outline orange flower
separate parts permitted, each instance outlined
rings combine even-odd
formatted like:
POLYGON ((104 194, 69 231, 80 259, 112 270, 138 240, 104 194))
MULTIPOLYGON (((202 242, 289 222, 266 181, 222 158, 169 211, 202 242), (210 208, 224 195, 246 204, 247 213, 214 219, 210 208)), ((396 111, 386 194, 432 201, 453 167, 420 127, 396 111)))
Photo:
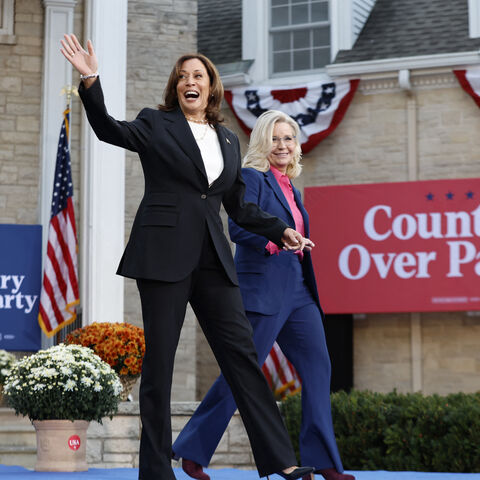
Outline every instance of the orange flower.
POLYGON ((95 323, 78 329, 70 333, 67 337, 65 343, 75 344, 79 344, 90 348, 105 361, 120 375, 139 375, 141 372, 142 363, 145 350, 145 345, 143 329, 127 323, 114 323, 104 322, 102 323, 95 323))

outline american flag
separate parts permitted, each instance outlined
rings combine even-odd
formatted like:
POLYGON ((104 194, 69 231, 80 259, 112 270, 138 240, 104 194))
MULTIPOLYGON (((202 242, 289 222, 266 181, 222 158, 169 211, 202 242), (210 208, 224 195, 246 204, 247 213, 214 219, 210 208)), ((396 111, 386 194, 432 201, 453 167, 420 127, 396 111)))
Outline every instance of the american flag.
POLYGON ((280 349, 279 345, 275 342, 265 362, 262 367, 262 370, 276 398, 280 399, 284 397, 298 392, 301 388, 301 380, 297 372, 293 366, 288 360, 280 349))
POLYGON ((78 278, 77 271, 77 253, 78 247, 75 224, 73 200, 73 188, 69 144, 69 123, 70 111, 68 107, 64 112, 64 118, 61 129, 57 153, 51 212, 48 234, 47 254, 45 262, 39 312, 39 323, 45 334, 49 337, 53 335, 65 326, 74 321, 76 317, 76 307, 79 303, 78 278))

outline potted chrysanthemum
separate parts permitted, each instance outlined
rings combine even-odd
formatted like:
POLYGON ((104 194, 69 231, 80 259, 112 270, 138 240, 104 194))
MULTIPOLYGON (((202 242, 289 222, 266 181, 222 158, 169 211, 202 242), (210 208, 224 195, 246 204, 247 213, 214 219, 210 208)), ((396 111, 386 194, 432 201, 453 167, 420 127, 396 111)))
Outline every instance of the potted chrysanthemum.
POLYGON ((79 471, 87 469, 86 458, 86 431, 91 420, 102 422, 103 417, 112 417, 118 408, 122 386, 116 373, 90 349, 82 346, 61 344, 25 357, 14 364, 4 386, 4 393, 8 404, 14 409, 16 414, 27 416, 31 419, 37 434, 37 460, 35 469, 39 471, 79 471))
POLYGON ((7 351, 0 348, 0 406, 4 405, 3 404, 3 385, 5 382, 6 378, 10 373, 12 367, 16 360, 15 356, 7 351))
POLYGON ((130 391, 140 375, 145 351, 145 342, 143 329, 128 323, 95 322, 89 325, 76 329, 67 336, 66 341, 67 344, 79 344, 90 348, 101 358, 111 366, 119 376, 124 388, 121 399, 126 401, 130 391))

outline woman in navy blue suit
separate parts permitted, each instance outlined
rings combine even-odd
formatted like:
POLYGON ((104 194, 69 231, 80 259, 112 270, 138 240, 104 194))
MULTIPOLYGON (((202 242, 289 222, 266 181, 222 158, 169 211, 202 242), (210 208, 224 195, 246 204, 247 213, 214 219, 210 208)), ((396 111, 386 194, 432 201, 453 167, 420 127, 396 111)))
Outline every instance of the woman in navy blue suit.
MULTIPOLYGON (((230 238, 236 243, 235 263, 247 316, 252 325, 259 362, 263 364, 275 341, 298 371, 302 380, 302 424, 300 436, 300 449, 302 464, 315 466, 315 471, 328 480, 354 480, 353 476, 344 473, 333 430, 330 400, 330 363, 323 326, 323 313, 319 302, 310 251, 314 244, 309 242, 304 252, 295 253, 281 250, 262 236, 248 232, 229 219, 230 238)), ((260 116, 251 135, 249 148, 243 164, 242 174, 246 185, 245 199, 258 205, 265 211, 280 218, 305 236, 309 237, 309 220, 299 192, 290 181, 301 173, 300 157, 299 130, 295 121, 281 112, 270 110, 260 116)), ((236 408, 235 402, 224 378, 221 374, 173 445, 176 458, 182 457, 184 470, 201 480, 208 480, 209 476, 203 471, 202 466, 207 466, 236 408)), ((303 479, 310 480, 310 474, 303 479)))

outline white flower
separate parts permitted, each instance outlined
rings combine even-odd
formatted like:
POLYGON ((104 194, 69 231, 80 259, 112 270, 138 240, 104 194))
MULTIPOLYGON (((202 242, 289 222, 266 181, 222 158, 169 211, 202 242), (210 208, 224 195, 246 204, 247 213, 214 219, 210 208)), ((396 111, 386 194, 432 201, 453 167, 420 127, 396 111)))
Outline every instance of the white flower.
MULTIPOLYGON (((36 353, 17 362, 10 368, 11 372, 5 384, 4 391, 14 403, 14 408, 17 413, 28 414, 38 403, 39 392, 48 400, 53 393, 63 395, 65 403, 67 398, 73 395, 73 398, 93 390, 102 398, 102 405, 88 402, 99 402, 89 395, 90 400, 86 400, 87 404, 78 404, 74 401, 68 403, 65 407, 66 411, 70 411, 69 415, 85 411, 94 418, 100 418, 115 411, 118 401, 118 394, 123 390, 115 372, 87 347, 59 345, 36 353), (110 395, 113 389, 116 395, 110 395), (108 398, 104 397, 108 391, 108 398)), ((6 368, 0 365, 0 376, 6 368)))
POLYGON ((68 379, 64 386, 64 390, 67 391, 73 391, 74 387, 76 387, 76 382, 72 381, 74 380, 68 379))
POLYGON ((61 366, 60 369, 61 373, 68 376, 72 374, 72 371, 70 367, 66 366, 61 366))
POLYGON ((11 372, 12 368, 16 362, 16 357, 12 354, 0 348, 0 383, 4 383, 7 377, 11 372))
POLYGON ((119 395, 123 390, 123 387, 119 379, 117 378, 116 378, 113 383, 113 387, 114 393, 115 396, 119 395))
POLYGON ((47 368, 40 367, 32 369, 32 373, 34 373, 36 377, 37 376, 46 378, 50 378, 58 376, 58 371, 54 368, 47 368))
POLYGON ((93 384, 95 382, 89 377, 85 377, 84 375, 81 379, 81 383, 82 383, 87 386, 89 386, 93 384))

